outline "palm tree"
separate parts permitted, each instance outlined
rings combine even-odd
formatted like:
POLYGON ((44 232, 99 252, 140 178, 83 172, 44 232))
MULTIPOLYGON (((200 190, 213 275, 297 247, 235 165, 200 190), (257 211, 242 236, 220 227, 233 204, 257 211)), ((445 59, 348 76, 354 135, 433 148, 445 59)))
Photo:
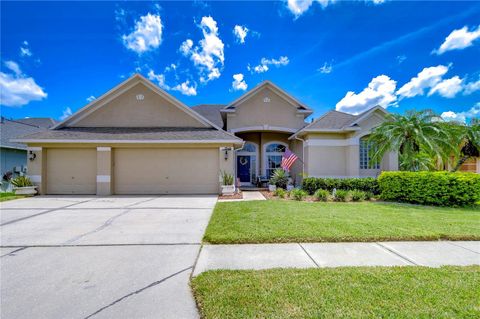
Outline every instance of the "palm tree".
POLYGON ((469 125, 457 123, 451 124, 449 128, 451 130, 454 144, 460 146, 454 154, 457 159, 456 163, 452 171, 454 172, 458 170, 469 158, 474 157, 480 157, 480 121, 477 119, 472 119, 469 125))
POLYGON ((385 122, 374 129, 369 137, 369 141, 376 145, 371 156, 373 161, 379 161, 383 158, 384 154, 390 151, 399 151, 400 165, 401 169, 414 171, 430 169, 439 161, 443 162, 446 161, 453 148, 451 142, 450 131, 444 128, 438 120, 438 116, 430 110, 422 111, 409 111, 404 115, 394 114, 390 114, 385 122))

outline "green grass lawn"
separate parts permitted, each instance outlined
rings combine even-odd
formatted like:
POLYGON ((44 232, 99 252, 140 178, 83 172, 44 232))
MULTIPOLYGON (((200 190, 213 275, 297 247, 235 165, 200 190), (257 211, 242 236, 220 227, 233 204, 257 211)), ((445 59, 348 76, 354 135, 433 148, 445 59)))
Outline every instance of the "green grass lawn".
POLYGON ((230 202, 217 203, 204 237, 205 242, 216 244, 245 243, 306 242, 319 242, 326 241, 333 242, 405 240, 436 240, 440 239, 461 240, 480 240, 480 207, 464 208, 442 208, 380 202, 340 203, 303 202, 272 200, 260 201, 230 202))
POLYGON ((16 195, 11 192, 6 192, 4 193, 0 193, 0 202, 16 199, 23 198, 26 196, 16 195))
POLYGON ((203 318, 209 319, 220 318, 408 318, 480 318, 480 266, 430 268, 410 267, 381 267, 302 269, 278 269, 259 271, 234 271, 222 270, 203 273, 192 280, 192 287, 203 318))

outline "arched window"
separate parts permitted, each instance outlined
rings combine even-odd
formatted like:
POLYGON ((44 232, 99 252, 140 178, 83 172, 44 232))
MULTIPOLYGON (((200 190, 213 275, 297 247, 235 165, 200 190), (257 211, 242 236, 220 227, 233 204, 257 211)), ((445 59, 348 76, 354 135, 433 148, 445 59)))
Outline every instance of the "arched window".
POLYGON ((272 142, 265 145, 265 159, 266 167, 265 172, 267 177, 269 177, 273 174, 274 170, 281 167, 281 163, 282 157, 287 148, 286 144, 279 142, 272 142))
POLYGON ((372 161, 370 158, 370 151, 377 147, 370 142, 368 142, 368 136, 363 136, 365 137, 360 138, 360 143, 359 148, 360 152, 359 156, 360 162, 360 169, 380 169, 380 163, 377 161, 372 161))

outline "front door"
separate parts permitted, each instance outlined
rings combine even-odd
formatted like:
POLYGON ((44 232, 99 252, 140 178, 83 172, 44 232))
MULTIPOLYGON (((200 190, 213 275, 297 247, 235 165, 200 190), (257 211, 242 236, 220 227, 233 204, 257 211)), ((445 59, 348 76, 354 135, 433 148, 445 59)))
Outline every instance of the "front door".
POLYGON ((240 180, 241 183, 250 183, 251 181, 250 173, 251 161, 251 156, 247 155, 240 155, 238 156, 237 157, 237 176, 240 180))

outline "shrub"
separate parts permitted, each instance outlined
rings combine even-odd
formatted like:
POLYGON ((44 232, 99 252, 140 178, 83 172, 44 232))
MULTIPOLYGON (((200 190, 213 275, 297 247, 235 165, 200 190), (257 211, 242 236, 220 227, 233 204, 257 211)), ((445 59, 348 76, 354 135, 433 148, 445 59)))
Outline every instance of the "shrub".
POLYGON ((226 172, 226 171, 222 171, 224 172, 221 172, 222 185, 227 186, 233 185, 234 183, 234 179, 233 175, 226 172))
POLYGON ((353 202, 354 201, 361 201, 365 200, 366 196, 366 192, 358 190, 354 190, 350 191, 350 196, 353 202))
POLYGON ((330 194, 327 190, 322 189, 318 189, 314 194, 313 196, 319 201, 328 201, 330 194))
POLYGON ((286 187, 288 183, 288 175, 283 169, 279 168, 277 170, 276 168, 269 180, 270 185, 275 185, 280 188, 286 189, 286 187))
POLYGON ((377 179, 371 177, 361 178, 318 178, 310 177, 304 179, 302 183, 302 188, 310 194, 314 194, 318 189, 325 189, 331 192, 335 189, 340 190, 360 190, 366 192, 370 192, 374 194, 379 194, 379 188, 378 184, 377 179))
POLYGON ((336 190, 334 194, 334 200, 340 202, 345 202, 349 200, 350 195, 350 191, 339 189, 341 190, 336 190))
POLYGON ((371 192, 367 192, 369 191, 365 192, 365 200, 367 200, 367 201, 372 199, 374 196, 375 195, 371 192))
POLYGON ((288 194, 287 193, 284 189, 280 188, 277 188, 274 193, 274 196, 276 196, 280 198, 286 198, 284 197, 288 194))
POLYGON ((298 201, 300 201, 302 200, 308 195, 306 191, 299 189, 294 189, 290 191, 290 196, 294 199, 298 201))
POLYGON ((382 200, 395 201, 427 205, 450 206, 462 206, 473 205, 480 200, 480 175, 472 173, 433 172, 421 171, 423 172, 383 172, 378 179, 382 200))
POLYGON ((33 186, 33 184, 29 177, 25 176, 19 176, 11 180, 11 184, 16 187, 24 187, 33 186))

